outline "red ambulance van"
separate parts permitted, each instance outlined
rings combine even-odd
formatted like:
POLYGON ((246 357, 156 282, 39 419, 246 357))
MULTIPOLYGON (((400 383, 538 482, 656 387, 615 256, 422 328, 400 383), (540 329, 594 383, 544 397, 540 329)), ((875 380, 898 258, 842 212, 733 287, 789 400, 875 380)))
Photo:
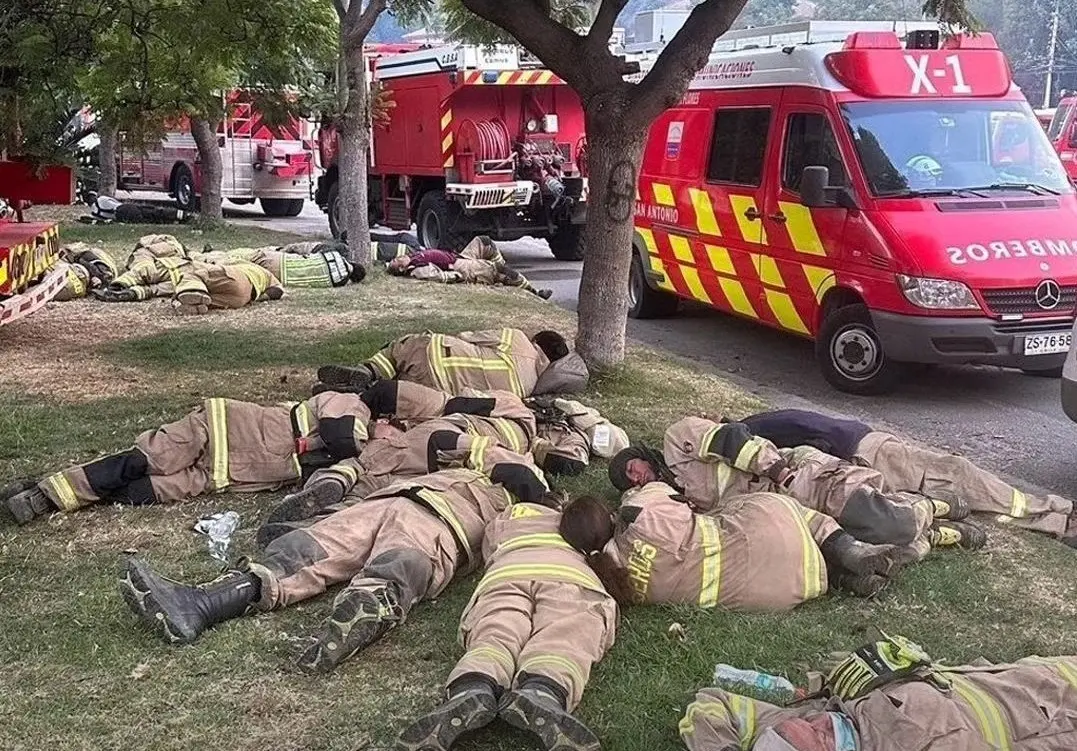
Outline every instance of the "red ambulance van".
POLYGON ((882 394, 898 385, 908 363, 994 364, 1057 377, 1069 348, 1077 298, 1077 197, 1037 118, 1012 80, 1007 61, 990 34, 952 37, 942 42, 937 31, 920 29, 902 39, 894 32, 857 32, 838 42, 791 44, 714 54, 681 102, 658 119, 649 133, 639 185, 630 298, 634 318, 671 314, 681 297, 815 340, 816 362, 832 387, 855 394, 882 394))

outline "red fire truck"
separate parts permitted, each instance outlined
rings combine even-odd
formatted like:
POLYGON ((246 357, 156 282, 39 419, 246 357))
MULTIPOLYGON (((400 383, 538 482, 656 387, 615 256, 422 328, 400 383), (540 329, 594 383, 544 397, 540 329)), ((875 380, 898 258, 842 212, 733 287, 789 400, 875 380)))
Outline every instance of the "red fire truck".
POLYGON ((1058 104, 1048 129, 1048 136, 1057 152, 1071 180, 1077 183, 1077 94, 1065 93, 1058 104))
POLYGON ((43 202, 71 203, 74 199, 74 176, 71 168, 60 166, 48 167, 42 172, 24 162, 0 161, 0 326, 19 320, 42 308, 59 293, 65 282, 65 272, 55 268, 59 250, 59 227, 54 223, 22 222, 22 210, 33 199, 43 202))
MULTIPOLYGON (((376 56, 373 61, 373 79, 386 89, 394 102, 390 124, 375 126, 369 170, 369 190, 372 220, 396 229, 408 229, 416 223, 422 245, 457 250, 480 233, 502 241, 528 236, 545 237, 559 260, 582 259, 581 238, 586 215, 584 111, 576 93, 553 73, 531 65, 516 47, 484 48, 454 45, 376 56)), ((337 135, 331 127, 323 127, 319 134, 320 161, 326 173, 319 179, 315 200, 328 213, 333 234, 340 232, 337 198, 337 135)))
MULTIPOLYGON (((269 125, 243 92, 233 92, 228 98, 225 117, 218 128, 218 139, 223 165, 222 196, 236 204, 249 204, 258 199, 265 214, 274 217, 297 216, 310 192, 313 175, 313 143, 310 124, 306 120, 293 119, 282 125, 269 125)), ((119 179, 122 188, 130 190, 159 191, 173 196, 179 209, 190 212, 196 211, 201 185, 198 150, 187 119, 169 124, 162 140, 145 149, 134 148, 122 141, 119 179)))
MULTIPOLYGON (((682 102, 658 118, 650 130, 641 171, 630 295, 634 317, 670 314, 683 297, 814 340, 817 363, 831 386, 852 393, 881 393, 901 383, 905 363, 979 363, 1015 367, 1034 374, 1058 375, 1070 343, 1077 301, 1077 196, 1027 102, 1012 82, 1007 61, 990 34, 940 39, 938 30, 912 29, 902 41, 899 29, 855 31, 838 43, 784 38, 774 46, 716 53, 693 81, 682 102)), ((1059 137, 1072 135, 1073 117, 1060 120, 1059 137)))

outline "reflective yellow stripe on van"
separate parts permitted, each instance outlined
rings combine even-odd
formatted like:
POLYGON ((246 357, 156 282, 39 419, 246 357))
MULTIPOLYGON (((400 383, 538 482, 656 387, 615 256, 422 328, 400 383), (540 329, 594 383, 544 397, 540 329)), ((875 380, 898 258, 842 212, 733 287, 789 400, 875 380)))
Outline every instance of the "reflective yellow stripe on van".
POLYGON ((819 236, 809 208, 797 203, 785 202, 779 202, 780 211, 786 216, 786 227, 795 250, 801 253, 820 256, 827 256, 819 236))
MULTIPOLYGON (((661 279, 658 283, 659 288, 669 291, 674 291, 674 287, 665 269, 664 263, 659 256, 657 244, 652 230, 643 228, 636 228, 644 242, 647 252, 647 260, 651 271, 661 275, 661 279)), ((639 200, 638 194, 636 199, 639 200)))
POLYGON ((721 236, 721 232, 717 222, 710 196, 706 191, 690 187, 689 193, 695 213, 697 230, 703 235, 721 236))
POLYGON ((785 329, 808 335, 809 332, 793 303, 791 296, 786 293, 767 288, 765 291, 767 302, 779 324, 785 329))
POLYGON ((779 288, 784 288, 785 284, 774 258, 768 255, 754 254, 750 254, 753 265, 760 279, 764 284, 779 288))
POLYGON ((672 190, 669 185, 658 183, 653 183, 652 188, 655 202, 660 205, 669 207, 673 207, 677 204, 672 190))
POLYGON ((736 276, 736 269, 732 262, 729 252, 725 247, 711 245, 707 244, 705 248, 712 267, 718 273, 736 276))
POLYGON ((682 265, 686 264, 694 264, 694 259, 692 255, 689 240, 681 236, 671 235, 670 240, 675 256, 681 263, 679 269, 686 284, 693 298, 708 304, 713 304, 712 299, 703 286, 698 270, 694 265, 682 265))
POLYGON ((750 209, 757 209, 754 197, 746 195, 730 195, 729 200, 742 237, 749 242, 759 242, 766 244, 768 240, 765 229, 760 219, 751 220, 745 214, 750 209))
POLYGON ((822 302, 825 295, 828 290, 836 285, 835 272, 829 269, 806 264, 801 264, 806 278, 814 293, 817 301, 822 302))

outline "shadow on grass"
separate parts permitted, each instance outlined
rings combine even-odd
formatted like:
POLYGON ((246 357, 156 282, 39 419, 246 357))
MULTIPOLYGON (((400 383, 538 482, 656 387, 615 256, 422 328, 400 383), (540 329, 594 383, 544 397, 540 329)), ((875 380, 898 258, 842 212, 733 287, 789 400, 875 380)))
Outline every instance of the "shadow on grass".
POLYGON ((355 364, 373 354, 391 340, 408 333, 431 329, 447 333, 482 327, 482 321, 461 317, 446 317, 437 319, 398 319, 389 324, 334 332, 321 337, 312 338, 303 332, 291 330, 277 331, 266 329, 208 331, 204 330, 176 329, 141 338, 124 340, 106 345, 99 351, 116 362, 159 369, 211 370, 279 366, 315 366, 327 363, 355 364))

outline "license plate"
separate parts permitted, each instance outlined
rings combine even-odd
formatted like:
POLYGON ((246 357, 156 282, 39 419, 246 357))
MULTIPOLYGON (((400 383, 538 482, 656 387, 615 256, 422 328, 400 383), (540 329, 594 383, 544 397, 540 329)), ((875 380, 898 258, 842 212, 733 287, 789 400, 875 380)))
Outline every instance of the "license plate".
POLYGON ((1064 332, 1066 333, 1029 335, 1024 338, 1024 355, 1040 355, 1065 353, 1069 351, 1072 341, 1072 332, 1064 332))

